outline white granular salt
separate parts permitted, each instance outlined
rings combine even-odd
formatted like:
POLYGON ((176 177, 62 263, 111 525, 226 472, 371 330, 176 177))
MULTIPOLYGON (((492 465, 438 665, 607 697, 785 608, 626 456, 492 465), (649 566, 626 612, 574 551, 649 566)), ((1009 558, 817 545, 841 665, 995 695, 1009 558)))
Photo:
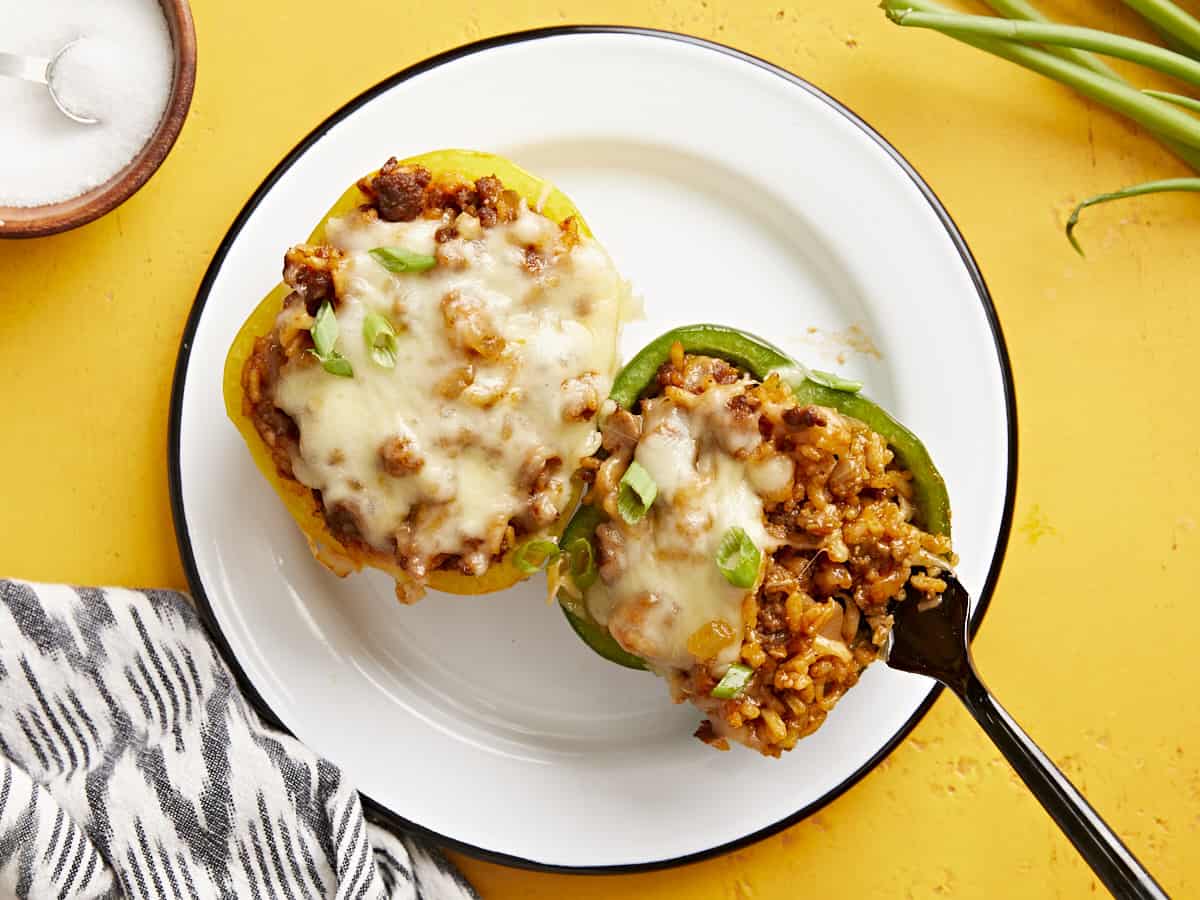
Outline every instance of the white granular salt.
POLYGON ((0 50, 48 59, 74 39, 81 40, 61 58, 55 81, 61 100, 73 111, 100 119, 99 125, 83 125, 70 120, 54 106, 46 86, 0 77, 0 206, 35 206, 69 199, 105 182, 126 166, 148 141, 165 112, 173 75, 173 52, 168 28, 158 0, 0 0, 0 50))

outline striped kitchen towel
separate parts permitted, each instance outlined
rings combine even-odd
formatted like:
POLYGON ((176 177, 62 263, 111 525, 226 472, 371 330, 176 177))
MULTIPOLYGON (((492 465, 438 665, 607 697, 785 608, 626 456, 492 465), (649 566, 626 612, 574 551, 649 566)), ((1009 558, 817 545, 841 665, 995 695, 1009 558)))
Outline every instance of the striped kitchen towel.
POLYGON ((336 767, 316 756, 295 739, 265 725, 245 701, 185 596, 174 592, 76 588, 0 580, 0 896, 47 898, 251 898, 255 900, 317 900, 324 897, 465 900, 477 896, 468 883, 436 850, 365 821, 358 795, 336 767))

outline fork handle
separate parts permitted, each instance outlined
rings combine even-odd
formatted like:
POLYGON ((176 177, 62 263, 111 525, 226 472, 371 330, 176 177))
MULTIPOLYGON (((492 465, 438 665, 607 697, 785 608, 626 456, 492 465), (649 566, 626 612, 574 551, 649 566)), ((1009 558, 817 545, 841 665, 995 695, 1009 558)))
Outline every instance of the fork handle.
POLYGON ((51 61, 45 58, 33 57, 10 53, 0 52, 0 76, 8 76, 40 84, 48 84, 48 70, 51 61))
POLYGON ((989 691, 972 667, 968 676, 957 683, 948 683, 1024 782, 1114 896, 1120 898, 1168 898, 1167 894, 1052 761, 1020 727, 989 691))

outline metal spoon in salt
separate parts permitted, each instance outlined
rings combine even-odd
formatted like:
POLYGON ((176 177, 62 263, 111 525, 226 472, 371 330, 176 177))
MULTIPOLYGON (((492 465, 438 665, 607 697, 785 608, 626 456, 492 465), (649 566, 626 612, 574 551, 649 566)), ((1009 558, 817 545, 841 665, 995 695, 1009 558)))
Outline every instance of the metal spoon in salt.
POLYGON ((0 75, 16 78, 47 86, 51 99, 60 112, 77 123, 88 125, 98 124, 98 119, 72 110, 64 104, 57 89, 56 72, 58 64, 65 54, 81 40, 77 39, 68 43, 49 59, 2 52, 0 52, 0 75))

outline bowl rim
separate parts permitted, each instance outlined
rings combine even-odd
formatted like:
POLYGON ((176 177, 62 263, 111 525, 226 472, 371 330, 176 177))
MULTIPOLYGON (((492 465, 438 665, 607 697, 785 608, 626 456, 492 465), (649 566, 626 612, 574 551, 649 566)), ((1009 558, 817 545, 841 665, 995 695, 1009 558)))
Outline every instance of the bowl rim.
POLYGON ((79 227, 110 212, 138 191, 161 166, 178 138, 189 111, 195 84, 197 48, 194 24, 188 0, 158 0, 169 29, 173 48, 174 66, 171 89, 163 115, 148 141, 130 162, 105 182, 77 196, 38 206, 0 206, 0 238, 29 238, 51 235, 79 227))
MULTIPOLYGON (((849 108, 800 76, 750 53, 710 40, 667 30, 632 26, 581 24, 545 27, 506 33, 453 47, 408 66, 357 94, 322 120, 284 156, 249 197, 223 237, 200 284, 182 335, 171 390, 168 426, 167 469, 172 518, 182 565, 198 614, 252 709, 268 724, 286 734, 293 735, 259 693, 242 668, 217 619, 198 570, 184 507, 181 461, 184 394, 193 341, 215 278, 243 226, 278 180, 334 125, 390 88, 434 68, 494 48, 565 35, 604 34, 640 36, 679 42, 726 55, 775 75, 824 102, 877 144, 915 185, 943 225, 968 274, 988 324, 1001 369, 1008 442, 1007 476, 1001 521, 989 569, 968 626, 973 639, 990 604, 1008 546, 1014 514, 1018 460, 1018 427, 1013 369, 997 311, 978 264, 957 225, 930 186, 892 144, 849 108)), ((419 825, 360 791, 361 802, 367 819, 394 832, 416 836, 476 859, 519 869, 550 873, 588 875, 633 874, 669 869, 719 857, 771 837, 819 811, 860 782, 909 735, 941 695, 944 686, 934 682, 924 700, 905 723, 860 767, 845 777, 835 788, 780 820, 734 840, 682 856, 640 863, 577 866, 552 864, 480 847, 419 825)))

